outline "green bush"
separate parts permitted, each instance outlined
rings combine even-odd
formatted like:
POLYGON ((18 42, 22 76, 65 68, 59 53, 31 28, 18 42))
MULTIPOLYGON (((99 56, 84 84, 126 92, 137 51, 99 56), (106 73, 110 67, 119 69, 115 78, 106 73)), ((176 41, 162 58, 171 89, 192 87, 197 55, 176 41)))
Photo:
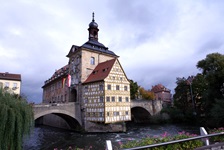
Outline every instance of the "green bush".
MULTIPOLYGON (((162 143, 172 141, 189 138, 192 137, 196 136, 196 135, 183 132, 179 133, 180 134, 173 136, 169 136, 166 131, 161 137, 151 137, 145 138, 139 141, 130 141, 126 143, 121 145, 121 148, 130 148, 144 146, 154 144, 162 143)), ((203 146, 203 142, 200 140, 193 140, 191 141, 184 142, 173 144, 172 144, 164 146, 156 147, 152 148, 148 148, 148 150, 172 150, 176 149, 180 150, 184 150, 188 149, 189 150, 199 147, 203 146)))
MULTIPOLYGON (((224 142, 224 135, 219 135, 221 136, 214 136, 210 138, 210 141, 213 142, 224 142)), ((218 128, 215 128, 209 131, 209 134, 217 133, 224 132, 224 128, 222 127, 218 128)))

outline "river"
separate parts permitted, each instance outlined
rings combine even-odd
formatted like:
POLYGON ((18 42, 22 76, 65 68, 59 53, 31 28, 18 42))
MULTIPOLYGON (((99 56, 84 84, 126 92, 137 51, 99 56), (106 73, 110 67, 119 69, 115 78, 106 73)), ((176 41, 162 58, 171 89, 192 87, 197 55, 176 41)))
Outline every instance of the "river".
POLYGON ((177 133, 183 131, 188 132, 194 134, 199 134, 199 127, 182 125, 175 125, 167 124, 161 125, 141 124, 127 124, 127 133, 80 133, 44 126, 36 126, 29 137, 24 138, 23 150, 54 150, 54 148, 58 148, 58 150, 67 150, 71 146, 72 148, 77 147, 84 149, 97 150, 104 150, 105 146, 106 140, 111 140, 114 150, 119 149, 119 145, 128 141, 141 139, 150 136, 160 136, 166 132, 170 135, 179 134, 177 133))

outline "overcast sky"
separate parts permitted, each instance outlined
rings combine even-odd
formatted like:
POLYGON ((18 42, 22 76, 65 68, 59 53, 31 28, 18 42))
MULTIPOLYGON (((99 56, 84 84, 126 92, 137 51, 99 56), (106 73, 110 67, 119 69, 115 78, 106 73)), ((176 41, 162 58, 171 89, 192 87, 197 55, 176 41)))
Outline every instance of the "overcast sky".
POLYGON ((173 92, 176 85, 176 77, 187 77, 190 75, 195 75, 201 71, 196 68, 197 61, 205 58, 207 54, 215 52, 224 53, 224 0, 117 0, 57 0, 0 0, 0 72, 18 73, 22 75, 22 93, 27 96, 29 101, 39 103, 42 101, 42 88, 44 81, 51 77, 54 72, 68 63, 67 55, 72 45, 76 45, 80 46, 88 40, 88 26, 92 19, 92 12, 95 11, 95 20, 99 26, 99 41, 121 57, 119 59, 128 78, 133 80, 146 89, 151 89, 152 86, 161 83, 173 92))

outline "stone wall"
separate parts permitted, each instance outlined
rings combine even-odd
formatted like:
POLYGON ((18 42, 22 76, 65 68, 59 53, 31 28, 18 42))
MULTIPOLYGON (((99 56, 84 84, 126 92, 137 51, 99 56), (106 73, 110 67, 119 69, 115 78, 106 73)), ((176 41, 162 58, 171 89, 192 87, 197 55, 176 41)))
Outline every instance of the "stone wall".
POLYGON ((126 130, 126 126, 124 122, 122 122, 110 124, 97 123, 86 121, 85 124, 85 131, 90 132, 125 132, 126 130))

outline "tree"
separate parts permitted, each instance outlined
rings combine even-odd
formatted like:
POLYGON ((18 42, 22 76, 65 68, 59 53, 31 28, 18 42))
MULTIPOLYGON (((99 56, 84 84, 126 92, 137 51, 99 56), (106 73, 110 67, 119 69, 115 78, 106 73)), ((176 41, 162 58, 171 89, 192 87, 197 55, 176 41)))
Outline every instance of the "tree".
POLYGON ((17 95, 11 94, 1 88, 0 89, 0 150, 21 150, 22 148, 22 142, 24 135, 25 135, 29 134, 31 127, 33 124, 33 114, 32 107, 21 97, 17 95))
POLYGON ((191 95, 190 94, 189 85, 187 83, 186 78, 182 77, 184 78, 177 78, 176 85, 177 83, 177 87, 173 90, 175 90, 175 94, 173 96, 174 102, 174 106, 180 110, 181 110, 183 114, 185 114, 188 112, 190 108, 192 109, 191 95))
POLYGON ((213 125, 218 126, 223 126, 224 124, 224 110, 223 112, 224 108, 224 99, 216 99, 214 104, 211 110, 211 114, 213 122, 213 125))
POLYGON ((206 109, 209 110, 211 109, 213 104, 215 103, 215 99, 221 99, 223 98, 222 87, 223 89, 224 77, 224 55, 222 55, 218 53, 211 53, 213 54, 208 54, 205 59, 202 60, 197 63, 197 68, 199 68, 201 70, 204 77, 207 82, 207 88, 206 93, 207 91, 206 100, 206 109))
POLYGON ((142 98, 148 100, 153 100, 154 98, 154 93, 150 91, 145 90, 143 87, 140 87, 139 90, 141 96, 142 94, 142 98))
POLYGON ((200 74, 197 74, 194 78, 192 82, 192 86, 193 98, 194 100, 197 114, 204 114, 205 110, 206 110, 205 107, 205 99, 207 92, 206 93, 207 89, 207 82, 205 78, 202 74, 198 73, 200 74))
POLYGON ((130 93, 131 99, 136 99, 138 95, 138 91, 139 87, 136 81, 135 83, 133 80, 129 80, 130 82, 130 93))

